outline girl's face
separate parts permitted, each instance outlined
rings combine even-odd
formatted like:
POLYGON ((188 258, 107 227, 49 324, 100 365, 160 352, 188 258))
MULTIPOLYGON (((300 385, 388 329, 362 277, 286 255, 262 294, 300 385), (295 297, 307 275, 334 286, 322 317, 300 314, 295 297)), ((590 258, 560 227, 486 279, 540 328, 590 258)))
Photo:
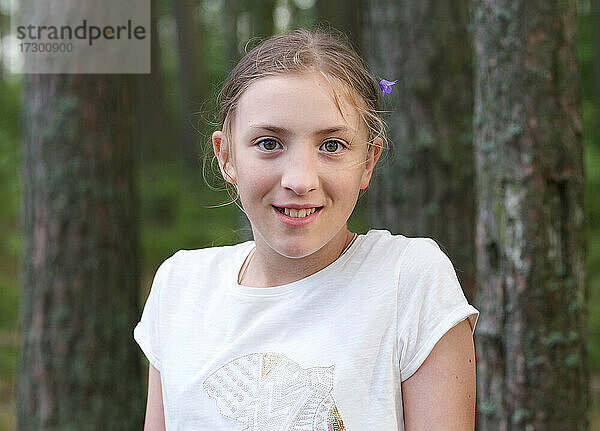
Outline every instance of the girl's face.
POLYGON ((328 82, 318 73, 294 75, 279 75, 262 78, 253 83, 241 96, 232 126, 232 149, 234 156, 224 168, 225 155, 220 151, 222 134, 219 130, 213 134, 213 145, 220 164, 237 186, 242 205, 251 223, 257 247, 265 247, 286 257, 295 258, 307 256, 317 251, 334 239, 347 234, 346 223, 355 207, 360 189, 366 188, 381 151, 381 139, 375 142, 376 146, 368 153, 368 131, 355 108, 344 100, 340 100, 342 114, 337 108, 328 82), (287 215, 281 212, 298 207, 316 209, 314 213, 302 217, 303 213, 287 215))

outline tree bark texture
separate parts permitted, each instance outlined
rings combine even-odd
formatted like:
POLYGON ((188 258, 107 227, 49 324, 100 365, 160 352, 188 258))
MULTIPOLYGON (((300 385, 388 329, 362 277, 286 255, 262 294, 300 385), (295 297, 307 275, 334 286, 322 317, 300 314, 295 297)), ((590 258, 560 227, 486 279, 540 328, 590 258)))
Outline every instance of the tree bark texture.
POLYGON ((468 16, 468 0, 437 1, 377 0, 364 2, 363 49, 373 72, 390 81, 398 80, 391 93, 384 96, 384 109, 390 111, 388 123, 393 147, 392 157, 383 161, 380 172, 376 171, 369 193, 370 223, 373 227, 386 228, 410 236, 432 236, 451 257, 466 296, 471 302, 474 295, 474 211, 473 186, 471 38, 467 30, 468 16))
POLYGON ((473 32, 475 51, 475 94, 474 139, 476 149, 477 247, 477 307, 482 314, 476 331, 478 412, 478 431, 586 430, 588 425, 586 413, 589 403, 587 350, 585 345, 587 321, 586 300, 589 296, 584 284, 584 259, 585 251, 583 199, 582 126, 578 94, 579 86, 575 50, 575 1, 559 0, 473 0, 473 32))
POLYGON ((131 86, 129 77, 117 75, 60 75, 32 74, 25 77, 23 96, 21 167, 22 196, 21 218, 23 245, 19 318, 21 343, 18 365, 16 402, 18 430, 133 430, 142 428, 145 403, 139 351, 131 335, 139 317, 138 298, 139 273, 137 253, 136 196, 134 189, 133 153, 131 133, 131 86))

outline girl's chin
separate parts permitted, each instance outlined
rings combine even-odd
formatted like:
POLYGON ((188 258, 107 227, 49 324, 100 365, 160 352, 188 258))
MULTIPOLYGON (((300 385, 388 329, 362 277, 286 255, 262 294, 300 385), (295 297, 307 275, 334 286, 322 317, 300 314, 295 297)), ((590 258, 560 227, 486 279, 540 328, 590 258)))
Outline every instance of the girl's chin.
POLYGON ((299 249, 295 249, 283 248, 279 250, 278 251, 281 256, 292 259, 300 259, 311 255, 315 253, 317 250, 310 250, 305 248, 299 249))
MULTIPOLYGON (((267 254, 274 252, 284 257, 292 259, 301 259, 312 255, 318 252, 327 246, 326 238, 332 233, 326 232, 314 232, 310 233, 306 232, 302 233, 298 232, 298 235, 281 232, 277 232, 273 231, 263 234, 262 228, 258 233, 262 240, 260 244, 268 249, 267 254)), ((331 237, 330 241, 334 240, 331 237)))
POLYGON ((323 248, 327 244, 317 243, 313 242, 309 243, 305 240, 298 240, 298 244, 292 244, 289 240, 281 243, 279 248, 277 250, 279 254, 285 257, 293 259, 299 259, 307 257, 312 255, 316 253, 323 248))

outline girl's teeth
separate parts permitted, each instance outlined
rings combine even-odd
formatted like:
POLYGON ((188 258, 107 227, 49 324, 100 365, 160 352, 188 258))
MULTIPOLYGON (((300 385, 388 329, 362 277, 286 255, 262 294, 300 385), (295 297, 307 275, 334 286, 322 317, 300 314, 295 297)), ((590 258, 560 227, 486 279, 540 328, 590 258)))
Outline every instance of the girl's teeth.
POLYGON ((301 218, 309 215, 316 211, 316 208, 304 209, 297 210, 292 208, 284 208, 284 210, 285 214, 291 217, 296 218, 301 218))

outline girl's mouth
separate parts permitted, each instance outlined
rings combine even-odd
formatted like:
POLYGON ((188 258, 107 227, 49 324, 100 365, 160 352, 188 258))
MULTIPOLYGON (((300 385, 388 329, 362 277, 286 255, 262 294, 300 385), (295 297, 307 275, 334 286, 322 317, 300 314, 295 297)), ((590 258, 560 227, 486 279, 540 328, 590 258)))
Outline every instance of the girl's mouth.
POLYGON ((291 208, 284 208, 273 206, 278 212, 290 218, 296 218, 300 219, 305 218, 315 213, 320 211, 323 207, 319 207, 303 209, 298 210, 291 208))

